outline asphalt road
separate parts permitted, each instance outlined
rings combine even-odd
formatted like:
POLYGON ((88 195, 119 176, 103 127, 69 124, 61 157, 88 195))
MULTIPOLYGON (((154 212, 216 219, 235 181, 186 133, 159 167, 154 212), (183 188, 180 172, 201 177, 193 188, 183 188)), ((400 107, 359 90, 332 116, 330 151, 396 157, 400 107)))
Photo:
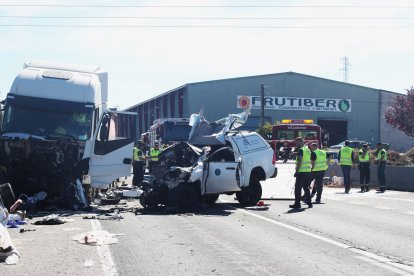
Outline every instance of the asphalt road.
POLYGON ((122 213, 124 220, 82 220, 83 214, 70 215, 73 220, 61 225, 45 226, 25 226, 26 229, 37 229, 33 232, 18 233, 19 229, 10 229, 11 236, 22 257, 17 265, 9 266, 0 263, 1 275, 369 275, 414 275, 414 193, 390 191, 380 194, 373 191, 361 194, 354 188, 350 194, 344 194, 342 188, 325 188, 321 204, 294 212, 289 211, 288 205, 292 203, 289 173, 290 167, 283 168, 276 180, 264 182, 266 208, 241 209, 231 196, 221 196, 218 203, 203 211, 195 213, 177 213, 173 210, 163 208, 148 212, 122 213), (100 229, 124 235, 119 237, 116 244, 97 246, 81 244, 71 240, 74 235, 100 229))

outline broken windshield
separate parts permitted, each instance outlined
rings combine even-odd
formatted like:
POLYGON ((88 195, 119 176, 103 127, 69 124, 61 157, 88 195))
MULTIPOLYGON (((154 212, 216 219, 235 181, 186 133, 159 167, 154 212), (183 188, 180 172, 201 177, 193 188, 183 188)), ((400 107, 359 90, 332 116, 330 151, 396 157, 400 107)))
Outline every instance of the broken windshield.
POLYGON ((90 137, 91 129, 91 121, 92 111, 84 112, 74 112, 63 110, 58 111, 52 110, 37 109, 34 107, 30 107, 10 105, 6 105, 3 122, 2 133, 24 133, 46 137, 60 137, 64 138, 69 137, 84 141, 90 137))

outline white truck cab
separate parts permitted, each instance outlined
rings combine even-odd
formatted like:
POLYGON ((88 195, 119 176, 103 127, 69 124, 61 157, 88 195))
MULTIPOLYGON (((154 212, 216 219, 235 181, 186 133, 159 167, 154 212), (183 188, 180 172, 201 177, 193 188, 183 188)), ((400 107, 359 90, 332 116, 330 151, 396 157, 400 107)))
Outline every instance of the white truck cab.
POLYGON ((44 190, 50 199, 58 197, 61 203, 76 207, 85 207, 84 195, 80 195, 82 188, 82 182, 94 188, 105 188, 118 177, 130 175, 130 166, 135 130, 134 118, 136 114, 107 110, 108 90, 108 74, 97 66, 85 66, 61 64, 39 61, 25 63, 23 69, 15 79, 4 103, 4 115, 0 141, 0 162, 1 182, 10 182, 16 193, 33 194, 44 190))

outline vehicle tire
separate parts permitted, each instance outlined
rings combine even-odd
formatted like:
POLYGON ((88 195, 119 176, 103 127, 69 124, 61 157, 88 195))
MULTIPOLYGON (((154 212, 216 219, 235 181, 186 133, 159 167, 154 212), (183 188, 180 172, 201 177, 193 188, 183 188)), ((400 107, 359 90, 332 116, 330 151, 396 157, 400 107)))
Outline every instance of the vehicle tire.
POLYGON ((0 184, 0 197, 1 201, 8 210, 15 202, 16 201, 14 193, 10 184, 11 183, 0 184))
POLYGON ((260 200, 262 195, 262 189, 259 178, 255 176, 251 176, 250 182, 248 187, 243 188, 241 191, 236 193, 236 197, 239 202, 242 206, 253 206, 257 204, 260 200))
POLYGON ((147 194, 142 194, 139 199, 141 205, 145 208, 154 208, 158 206, 159 204, 157 200, 155 195, 151 192, 147 194))
POLYGON ((214 203, 218 200, 219 196, 219 194, 208 194, 210 195, 205 195, 205 203, 209 204, 213 204, 214 203))
POLYGON ((187 210, 193 210, 196 208, 199 198, 197 194, 197 192, 195 188, 187 183, 182 183, 184 184, 180 184, 179 192, 179 196, 177 199, 177 203, 178 207, 187 210))

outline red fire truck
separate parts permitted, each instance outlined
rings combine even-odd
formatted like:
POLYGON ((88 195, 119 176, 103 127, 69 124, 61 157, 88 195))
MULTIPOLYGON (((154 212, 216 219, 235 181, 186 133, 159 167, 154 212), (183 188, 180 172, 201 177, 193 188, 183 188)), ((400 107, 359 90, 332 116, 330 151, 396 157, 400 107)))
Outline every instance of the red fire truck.
POLYGON ((305 141, 305 145, 309 145, 311 143, 318 143, 319 148, 327 145, 328 133, 324 132, 318 124, 314 124, 313 120, 307 119, 303 120, 295 119, 284 119, 278 124, 273 126, 271 135, 271 139, 269 143, 273 148, 278 159, 286 154, 286 150, 290 150, 290 158, 294 158, 294 153, 297 151, 294 140, 298 137, 302 137, 305 141))

